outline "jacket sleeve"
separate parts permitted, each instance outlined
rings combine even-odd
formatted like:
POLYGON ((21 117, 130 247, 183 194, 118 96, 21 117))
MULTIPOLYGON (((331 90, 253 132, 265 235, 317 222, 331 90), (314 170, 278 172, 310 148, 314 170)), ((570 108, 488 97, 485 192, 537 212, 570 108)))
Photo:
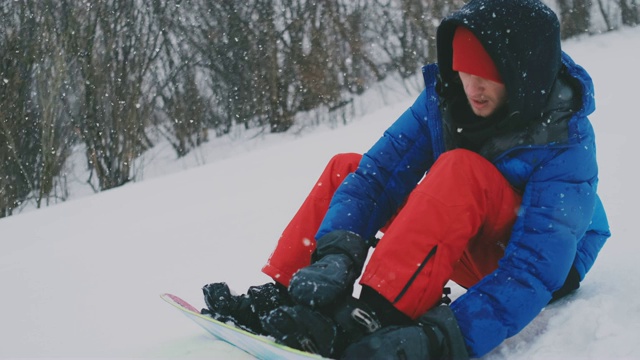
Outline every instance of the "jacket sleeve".
POLYGON ((562 286, 577 255, 579 241, 584 237, 592 220, 596 206, 597 168, 592 133, 581 141, 564 147, 547 149, 521 149, 517 157, 519 163, 530 167, 530 176, 524 189, 522 203, 504 256, 499 263, 498 269, 484 278, 451 304, 460 326, 471 355, 482 356, 508 338, 519 332, 548 304, 553 292, 562 286))
POLYGON ((606 241, 611 235, 607 218, 601 201, 599 197, 596 198, 596 206, 593 219, 585 235, 578 244, 576 258, 574 261, 574 267, 578 273, 581 281, 585 277, 586 273, 591 269, 599 252, 604 245, 606 241))
POLYGON ((347 230, 358 234, 366 239, 372 238, 396 212, 433 162, 433 154, 427 107, 437 105, 437 101, 427 99, 428 90, 424 90, 419 96, 412 106, 404 112, 363 157, 356 171, 345 178, 333 196, 329 209, 318 231, 316 239, 333 230, 347 230))

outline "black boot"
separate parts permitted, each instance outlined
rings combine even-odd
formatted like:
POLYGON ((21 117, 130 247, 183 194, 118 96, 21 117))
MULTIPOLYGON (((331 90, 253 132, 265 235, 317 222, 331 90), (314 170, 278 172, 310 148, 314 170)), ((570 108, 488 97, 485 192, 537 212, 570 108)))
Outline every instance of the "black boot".
POLYGON ((201 313, 210 315, 215 319, 224 322, 231 322, 243 329, 258 334, 264 335, 265 333, 262 327, 261 318, 265 316, 278 307, 292 304, 291 300, 285 287, 277 283, 268 283, 263 285, 250 287, 246 295, 233 295, 225 282, 207 284, 203 288, 204 299, 208 309, 202 309, 201 313))
POLYGON ((355 359, 388 360, 392 359, 403 360, 432 360, 439 359, 465 360, 469 358, 463 338, 454 315, 450 308, 444 304, 434 308, 418 319, 414 325, 408 326, 388 326, 351 344, 341 355, 341 359, 355 359))
POLYGON ((271 312, 267 317, 263 318, 263 329, 280 343, 294 348, 328 357, 338 357, 346 346, 379 329, 381 325, 375 315, 366 304, 356 299, 350 297, 338 305, 320 310, 316 310, 301 305, 281 307, 271 312))

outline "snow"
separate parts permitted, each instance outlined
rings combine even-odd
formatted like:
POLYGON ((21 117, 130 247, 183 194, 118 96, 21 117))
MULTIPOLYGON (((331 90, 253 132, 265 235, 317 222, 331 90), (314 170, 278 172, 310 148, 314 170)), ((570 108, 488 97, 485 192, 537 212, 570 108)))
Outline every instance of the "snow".
MULTIPOLYGON (((0 290, 0 357, 114 358, 199 357, 247 359, 251 357, 219 341, 212 341, 205 332, 160 299, 158 294, 172 292, 201 307, 201 286, 209 282, 226 281, 238 292, 270 280, 259 271, 282 231, 312 186, 327 160, 336 152, 364 152, 413 101, 406 93, 389 105, 371 104, 372 112, 333 130, 306 131, 302 136, 265 136, 276 141, 253 141, 250 146, 239 142, 221 159, 207 154, 207 165, 192 167, 173 160, 173 167, 185 169, 91 196, 80 196, 72 201, 0 220, 0 290)), ((485 359, 548 359, 591 358, 640 359, 640 349, 635 342, 640 338, 640 287, 636 265, 640 246, 636 233, 640 200, 636 183, 640 172, 633 140, 640 132, 636 105, 640 72, 636 67, 640 51, 640 27, 566 42, 563 49, 590 72, 596 85, 597 111, 591 118, 596 130, 600 171, 600 193, 607 209, 613 234, 578 293, 546 308, 527 328, 486 355, 485 359)), ((157 159, 145 165, 149 173, 163 173, 153 165, 169 163, 157 159)))

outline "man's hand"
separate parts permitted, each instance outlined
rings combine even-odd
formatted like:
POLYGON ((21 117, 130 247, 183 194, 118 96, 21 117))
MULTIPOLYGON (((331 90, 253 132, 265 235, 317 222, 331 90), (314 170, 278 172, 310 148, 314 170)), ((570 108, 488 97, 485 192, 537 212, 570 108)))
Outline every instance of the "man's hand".
POLYGON ((299 304, 317 308, 327 306, 341 299, 352 291, 355 281, 361 273, 367 254, 368 246, 360 236, 354 233, 342 230, 337 230, 323 236, 317 240, 317 245, 312 264, 300 270, 293 275, 289 287, 290 296, 299 304))

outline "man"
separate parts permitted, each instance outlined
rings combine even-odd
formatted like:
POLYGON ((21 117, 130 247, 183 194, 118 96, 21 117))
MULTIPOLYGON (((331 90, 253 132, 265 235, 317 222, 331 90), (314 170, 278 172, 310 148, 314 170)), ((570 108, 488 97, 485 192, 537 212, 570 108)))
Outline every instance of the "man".
POLYGON ((420 359, 480 357, 521 330, 550 302, 578 288, 610 234, 604 210, 596 192, 598 179, 594 134, 587 117, 594 110, 593 85, 588 74, 561 50, 558 19, 550 9, 537 0, 473 0, 441 22, 437 35, 438 64, 424 66, 425 91, 365 155, 345 154, 335 156, 285 231, 263 271, 277 282, 252 288, 246 296, 232 296, 224 282, 203 287, 209 313, 259 333, 268 334, 286 345, 332 357, 420 359), (442 297, 443 288, 450 279, 469 290, 448 306, 442 297), (361 275, 362 290, 358 299, 351 296, 355 280, 361 275), (369 249, 375 247, 370 259, 362 272, 369 249), (377 244, 375 236, 380 232, 384 234, 377 244))

